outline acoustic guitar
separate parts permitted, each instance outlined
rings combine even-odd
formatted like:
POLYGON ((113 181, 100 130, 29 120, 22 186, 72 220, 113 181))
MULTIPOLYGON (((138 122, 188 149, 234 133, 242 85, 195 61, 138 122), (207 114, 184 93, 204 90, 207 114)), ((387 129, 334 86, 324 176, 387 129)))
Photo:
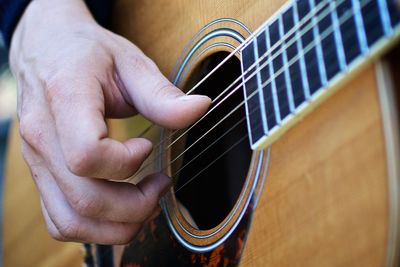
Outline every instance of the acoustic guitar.
MULTIPOLYGON (((394 0, 297 0, 286 3, 282 0, 216 1, 140 1, 116 0, 114 11, 114 30, 140 47, 178 87, 188 93, 206 94, 214 100, 208 112, 187 129, 178 130, 162 129, 140 118, 123 122, 109 122, 114 135, 123 139, 136 133, 153 141, 155 150, 130 182, 135 183, 151 172, 164 172, 173 178, 174 186, 160 202, 162 211, 158 217, 144 225, 142 230, 129 245, 112 247, 85 244, 84 262, 89 266, 398 266, 400 243, 399 151, 400 51, 397 45, 400 34, 400 12, 394 0)), ((8 161, 8 180, 14 179, 13 164, 18 161, 8 161)))

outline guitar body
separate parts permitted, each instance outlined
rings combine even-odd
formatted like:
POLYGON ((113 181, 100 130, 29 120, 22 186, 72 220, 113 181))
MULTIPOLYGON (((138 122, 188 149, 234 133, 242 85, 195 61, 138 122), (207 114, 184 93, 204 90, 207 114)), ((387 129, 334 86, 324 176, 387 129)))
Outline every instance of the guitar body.
MULTIPOLYGON (((389 154, 385 145, 399 147, 395 140, 385 140, 384 118, 385 114, 382 108, 396 108, 381 105, 382 91, 387 92, 396 88, 379 88, 380 78, 376 73, 377 64, 370 63, 350 80, 334 95, 271 146, 269 162, 266 157, 263 166, 266 170, 263 174, 264 184, 256 208, 248 207, 248 222, 239 224, 234 237, 205 255, 202 261, 200 256, 187 251, 187 257, 199 266, 234 266, 236 254, 229 254, 231 248, 241 255, 241 266, 373 266, 390 265, 390 241, 395 233, 390 229, 392 216, 391 205, 399 199, 389 188, 396 185, 391 179, 399 180, 398 175, 390 178, 389 161, 394 160, 396 166, 399 161, 389 154), (244 231, 243 247, 236 246, 239 231, 244 231)), ((241 22, 253 31, 257 28, 285 3, 285 1, 159 1, 155 2, 119 0, 115 8, 115 29, 140 47, 151 58, 155 61, 165 75, 172 75, 175 65, 191 38, 206 24, 221 18, 233 18, 241 22)), ((150 243, 134 242, 126 251, 123 260, 123 266, 149 266, 144 262, 134 262, 142 255, 150 259, 159 258, 160 262, 154 266, 168 265, 164 254, 172 257, 171 266, 177 266, 176 258, 182 258, 181 253, 171 255, 169 247, 177 243, 165 226, 158 226, 163 230, 157 232, 156 237, 163 233, 171 243, 163 245, 152 237, 151 231, 145 231, 140 239, 150 243)), ((201 55, 193 65, 199 64, 205 58, 225 48, 220 46, 201 55)), ((156 224, 166 224, 165 219, 157 219, 156 224)), ((389 97, 392 102, 387 104, 395 105, 393 97, 389 97)), ((390 123, 398 123, 391 118, 390 123)), ((219 27, 231 27, 223 24, 219 27)), ((229 42, 228 37, 223 40, 229 42)))
MULTIPOLYGON (((163 212, 154 220, 146 224, 133 243, 125 247, 114 247, 114 264, 124 266, 274 266, 393 266, 399 263, 399 162, 398 92, 399 88, 399 49, 393 46, 384 57, 365 64, 361 70, 347 78, 339 90, 282 136, 267 150, 250 153, 244 166, 243 186, 230 210, 225 215, 203 228, 197 227, 179 206, 173 191, 162 201, 163 212)), ((167 1, 163 0, 147 1, 116 0, 114 11, 114 30, 132 41, 154 60, 164 74, 174 80, 178 75, 177 84, 188 91, 203 75, 197 73, 205 68, 203 63, 218 53, 228 53, 240 44, 240 40, 222 32, 218 37, 206 39, 179 76, 179 69, 189 51, 211 32, 229 28, 245 39, 284 4, 283 0, 215 1, 167 1), (223 20, 204 28, 209 23, 222 18, 230 18, 234 20, 223 20)), ((111 121, 112 134, 122 139, 138 134, 148 125, 138 118, 123 122, 111 121)), ((12 190, 14 180, 29 177, 27 171, 18 167, 22 160, 20 154, 11 153, 13 157, 8 160, 6 190, 12 190)), ((5 207, 5 238, 14 226, 17 214, 6 209, 16 208, 15 199, 6 192, 5 207)), ((14 249, 19 246, 10 241, 5 247, 6 266, 11 266, 14 260, 8 247, 14 249)), ((208 191, 202 188, 194 201, 207 203, 208 191)), ((70 258, 76 256, 76 247, 71 244, 68 248, 70 258)), ((20 151, 15 140, 9 147, 9 151, 20 151)), ((165 135, 164 131, 153 134, 155 141, 165 135)), ((170 150, 165 157, 167 162, 175 152, 170 150)), ((238 164, 230 164, 234 171, 238 164)), ((155 166, 152 171, 161 170, 155 166)), ((214 186, 210 181, 209 188, 214 186)))

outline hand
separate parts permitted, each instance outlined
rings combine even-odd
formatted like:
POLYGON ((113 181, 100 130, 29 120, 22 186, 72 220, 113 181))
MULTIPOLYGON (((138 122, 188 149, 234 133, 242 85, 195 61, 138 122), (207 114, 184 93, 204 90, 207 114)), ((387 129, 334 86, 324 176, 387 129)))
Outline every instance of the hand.
POLYGON ((211 100, 204 96, 187 96, 169 82, 160 72, 154 63, 129 41, 102 28, 94 21, 82 0, 37 0, 31 2, 20 21, 13 36, 10 54, 10 63, 18 84, 18 114, 20 121, 20 132, 23 139, 23 154, 40 193, 44 217, 51 235, 57 240, 94 242, 104 244, 123 244, 128 243, 157 207, 159 199, 171 184, 170 178, 160 174, 151 175, 136 185, 109 181, 124 179, 134 174, 152 149, 152 145, 148 140, 136 138, 121 142, 109 138, 105 117, 125 117, 140 113, 157 124, 171 129, 185 127, 206 111, 211 100))

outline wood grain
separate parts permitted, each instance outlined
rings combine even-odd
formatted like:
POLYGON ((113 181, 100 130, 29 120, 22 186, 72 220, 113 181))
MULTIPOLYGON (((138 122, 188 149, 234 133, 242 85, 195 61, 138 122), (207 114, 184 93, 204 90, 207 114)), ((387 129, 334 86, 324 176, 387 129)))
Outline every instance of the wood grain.
MULTIPOLYGON (((242 262, 243 266, 383 266, 386 252, 388 213, 385 153, 376 83, 372 64, 349 84, 287 133, 272 148, 270 167, 262 196, 256 211, 242 262)), ((201 1, 167 0, 147 1, 116 0, 114 14, 114 30, 131 40, 156 62, 162 72, 168 76, 185 45, 200 28, 212 20, 223 17, 232 17, 245 23, 253 31, 279 8, 285 1, 243 1, 213 0, 201 1)), ((5 240, 5 266, 76 266, 80 265, 79 246, 52 241, 46 232, 40 213, 36 191, 21 157, 16 125, 14 125, 7 168, 6 184, 4 234, 5 240)), ((114 123, 115 134, 121 139, 131 136, 139 123, 114 123)))
POLYGON ((386 163, 379 105, 373 68, 371 67, 319 108, 272 146, 270 166, 264 190, 256 211, 242 262, 244 266, 383 266, 386 258, 386 251, 388 216, 388 199, 386 163))
POLYGON ((21 143, 18 130, 18 123, 13 123, 11 131, 8 146, 8 153, 6 165, 4 205, 4 267, 25 266, 38 266, 49 267, 58 266, 63 267, 80 266, 82 262, 82 252, 80 244, 58 242, 51 238, 47 231, 41 212, 38 194, 28 169, 22 158, 21 151, 21 143))
MULTIPOLYGON (((384 144, 375 77, 372 64, 355 77, 350 83, 281 138, 272 148, 270 167, 264 191, 254 217, 254 221, 242 262, 243 266, 346 266, 350 265, 373 266, 382 266, 385 262, 386 252, 388 213, 387 177, 384 144)), ((159 65, 163 73, 167 75, 171 72, 174 62, 167 58, 164 47, 168 47, 168 55, 176 59, 193 34, 204 25, 212 20, 222 17, 232 17, 245 23, 253 31, 268 17, 282 5, 283 1, 201 1, 196 2, 180 1, 161 1, 154 2, 119 0, 115 11, 118 16, 115 22, 116 30, 135 43, 159 65), (162 24, 162 31, 155 30, 162 24)))

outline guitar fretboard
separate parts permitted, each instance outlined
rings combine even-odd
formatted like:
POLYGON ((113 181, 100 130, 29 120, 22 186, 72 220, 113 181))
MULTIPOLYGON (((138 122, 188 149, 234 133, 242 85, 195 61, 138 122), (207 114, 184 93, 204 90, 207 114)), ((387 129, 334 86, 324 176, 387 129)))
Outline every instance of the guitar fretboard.
POLYGON ((345 76, 361 67, 362 63, 383 51, 399 34, 400 12, 394 0, 300 0, 289 3, 269 20, 246 45, 242 50, 242 65, 246 110, 250 142, 253 149, 264 149, 274 141, 302 115, 314 105, 318 104, 323 95, 340 82, 345 76))

